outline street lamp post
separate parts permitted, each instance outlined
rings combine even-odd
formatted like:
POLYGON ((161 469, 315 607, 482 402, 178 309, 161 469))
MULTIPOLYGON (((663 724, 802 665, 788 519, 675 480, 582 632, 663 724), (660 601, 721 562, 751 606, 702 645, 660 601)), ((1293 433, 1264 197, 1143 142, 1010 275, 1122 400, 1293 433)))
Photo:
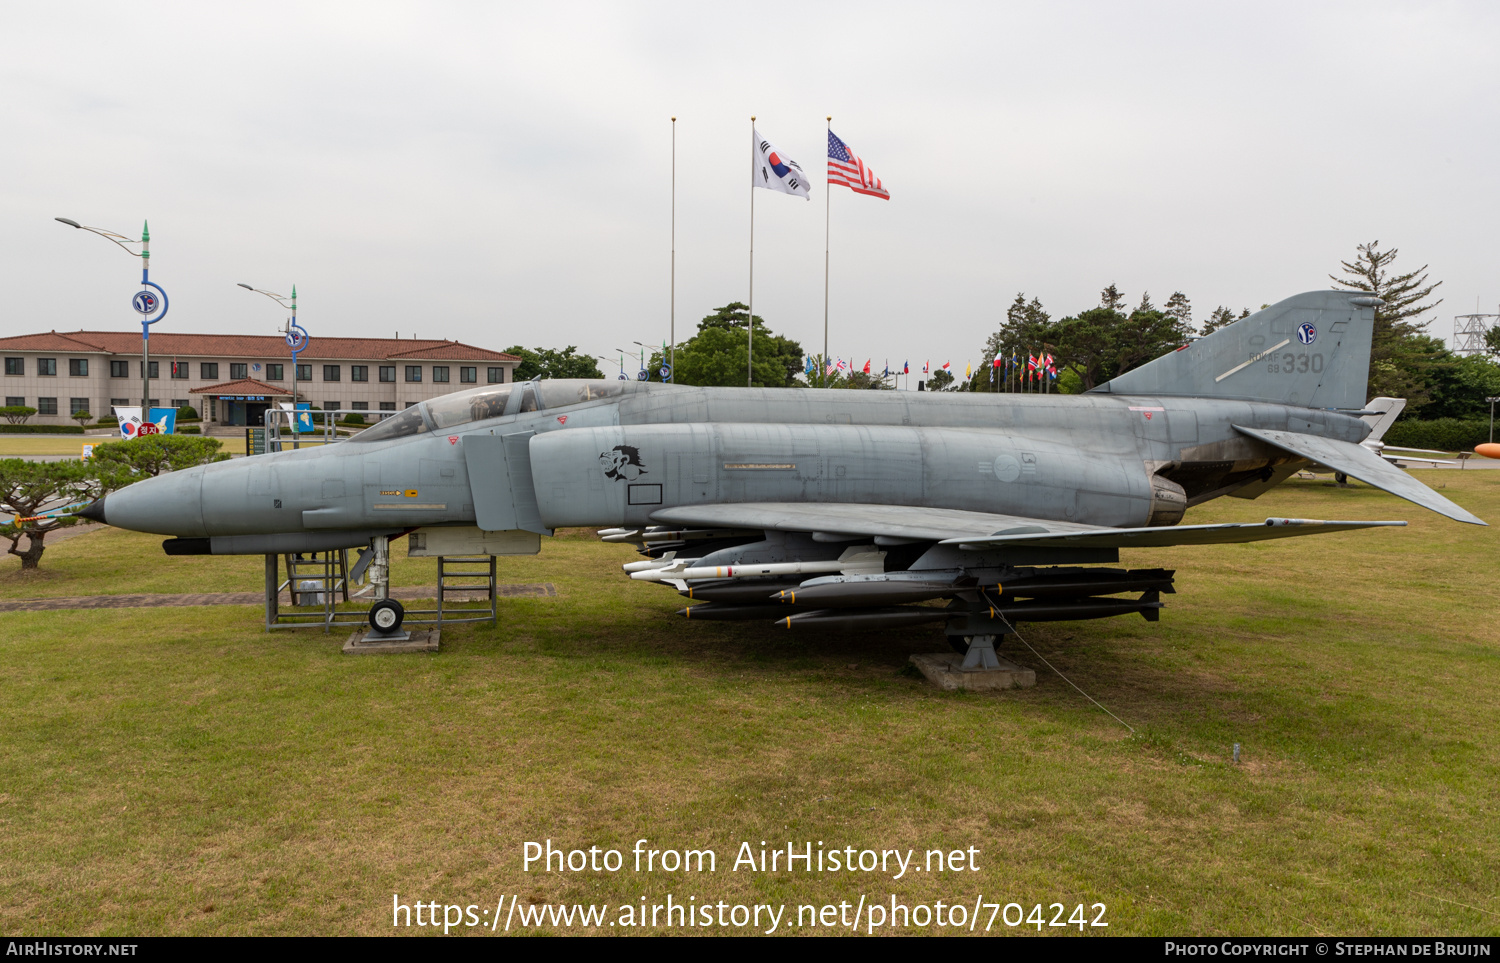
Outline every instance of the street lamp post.
POLYGON ((59 217, 54 219, 76 229, 89 231, 110 240, 127 253, 142 259, 142 289, 132 297, 132 308, 141 315, 143 347, 141 376, 142 381, 141 421, 143 425, 151 422, 151 408, 149 396, 149 326, 164 318, 170 304, 163 288, 149 279, 150 258, 148 222, 144 222, 141 240, 137 242, 117 233, 98 228, 83 225, 71 219, 59 217), (138 253, 126 245, 140 243, 141 249, 138 253))
MULTIPOLYGON (((307 346, 310 340, 307 332, 298 324, 296 314, 297 292, 294 284, 290 298, 239 282, 238 286, 270 298, 282 307, 290 310, 291 315, 284 329, 284 339, 291 350, 293 365, 292 379, 293 389, 293 421, 297 418, 296 407, 298 401, 297 378, 298 357, 307 346)), ((293 439, 293 449, 300 448, 300 432, 296 431, 294 424, 293 439)))
POLYGON ((1497 402, 1500 402, 1500 396, 1488 397, 1484 400, 1490 404, 1491 409, 1489 439, 1490 443, 1494 443, 1494 432, 1495 406, 1497 402))
MULTIPOLYGON (((645 367, 644 354, 640 352, 631 352, 617 347, 616 350, 622 354, 628 354, 638 359, 639 369, 640 374, 647 374, 645 367)), ((641 342, 631 342, 639 345, 641 342)))

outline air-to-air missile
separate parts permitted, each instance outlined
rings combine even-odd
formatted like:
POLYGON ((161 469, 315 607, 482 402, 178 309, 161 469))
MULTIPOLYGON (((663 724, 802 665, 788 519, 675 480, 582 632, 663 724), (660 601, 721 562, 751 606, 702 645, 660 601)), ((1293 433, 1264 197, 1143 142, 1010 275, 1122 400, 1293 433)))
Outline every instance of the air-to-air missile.
POLYGON ((362 547, 381 559, 389 537, 415 532, 485 547, 485 554, 533 552, 556 527, 595 526, 606 541, 634 545, 644 558, 625 567, 632 580, 669 585, 688 599, 687 619, 751 619, 791 627, 860 629, 941 622, 950 638, 1005 634, 1019 622, 1139 615, 1155 620, 1174 582, 1171 570, 1117 568, 1120 549, 1245 542, 1405 523, 1271 518, 1256 524, 1191 524, 1191 508, 1221 495, 1254 499, 1309 464, 1332 469, 1464 523, 1484 523, 1361 444, 1391 406, 1364 406, 1376 298, 1320 290, 1289 298, 1079 395, 710 388, 614 381, 557 380, 477 387, 414 405, 338 445, 257 456, 162 475, 112 493, 80 514, 117 526, 169 535, 168 554, 258 554, 362 547))

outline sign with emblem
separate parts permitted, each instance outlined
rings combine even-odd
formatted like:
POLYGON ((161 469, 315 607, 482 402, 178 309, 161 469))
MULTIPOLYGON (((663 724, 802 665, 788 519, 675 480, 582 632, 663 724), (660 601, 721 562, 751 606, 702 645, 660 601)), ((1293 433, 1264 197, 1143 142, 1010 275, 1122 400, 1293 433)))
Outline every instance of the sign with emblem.
POLYGON ((136 293, 132 299, 132 307, 137 313, 148 316, 156 312, 160 306, 160 300, 154 291, 143 290, 136 293))
POLYGON ((1313 344, 1316 340, 1317 334, 1315 325, 1309 322, 1305 322, 1298 327, 1297 331, 1297 335, 1300 342, 1305 345, 1313 344))

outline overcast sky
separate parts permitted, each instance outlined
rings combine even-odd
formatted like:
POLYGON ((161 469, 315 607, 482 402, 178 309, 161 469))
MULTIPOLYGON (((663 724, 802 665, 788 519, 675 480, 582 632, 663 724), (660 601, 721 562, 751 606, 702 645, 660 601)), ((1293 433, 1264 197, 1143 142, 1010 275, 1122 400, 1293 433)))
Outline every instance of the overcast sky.
POLYGON ((1448 337, 1454 314, 1496 309, 1499 6, 1477 3, 1367 3, 831 4, 5 4, 0 11, 7 52, 0 62, 0 249, 14 295, 0 332, 131 327, 135 265, 107 242, 54 223, 57 215, 131 234, 151 220, 154 277, 171 295, 171 330, 274 333, 285 314, 235 282, 300 293, 300 318, 313 335, 424 335, 495 347, 575 344, 598 355, 668 337, 672 123, 677 115, 677 336, 684 339, 713 307, 747 297, 750 122, 816 177, 811 201, 756 191, 755 313, 811 351, 822 345, 825 116, 892 191, 888 202, 836 188, 832 198, 832 353, 877 362, 972 360, 1018 290, 1039 297, 1056 317, 1092 306, 1111 281, 1135 301, 1185 291, 1200 322, 1216 304, 1250 308, 1320 286, 1362 240, 1399 247, 1401 268, 1427 263, 1445 298, 1429 330, 1448 337))

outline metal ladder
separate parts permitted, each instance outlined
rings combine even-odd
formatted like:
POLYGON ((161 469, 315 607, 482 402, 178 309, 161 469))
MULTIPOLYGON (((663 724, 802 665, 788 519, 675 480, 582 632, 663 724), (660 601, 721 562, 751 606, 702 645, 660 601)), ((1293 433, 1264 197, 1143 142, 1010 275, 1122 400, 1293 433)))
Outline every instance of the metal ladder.
MULTIPOLYGON (((317 553, 289 554, 284 556, 287 577, 285 581, 280 580, 279 566, 280 556, 266 555, 266 630, 322 627, 326 633, 333 623, 340 620, 335 609, 337 596, 344 602, 349 601, 347 548, 317 553), (294 608, 318 606, 322 611, 280 612, 281 591, 288 591, 289 605, 294 608), (313 583, 311 587, 304 588, 304 583, 313 583)), ((363 619, 363 613, 358 613, 358 619, 363 619)))
POLYGON ((405 624, 426 625, 444 625, 471 622, 495 622, 497 618, 496 556, 480 556, 438 556, 437 608, 433 610, 406 609, 405 624), (445 608, 448 595, 479 596, 488 600, 488 610, 468 608, 445 608), (435 616, 426 619, 420 616, 435 616))

